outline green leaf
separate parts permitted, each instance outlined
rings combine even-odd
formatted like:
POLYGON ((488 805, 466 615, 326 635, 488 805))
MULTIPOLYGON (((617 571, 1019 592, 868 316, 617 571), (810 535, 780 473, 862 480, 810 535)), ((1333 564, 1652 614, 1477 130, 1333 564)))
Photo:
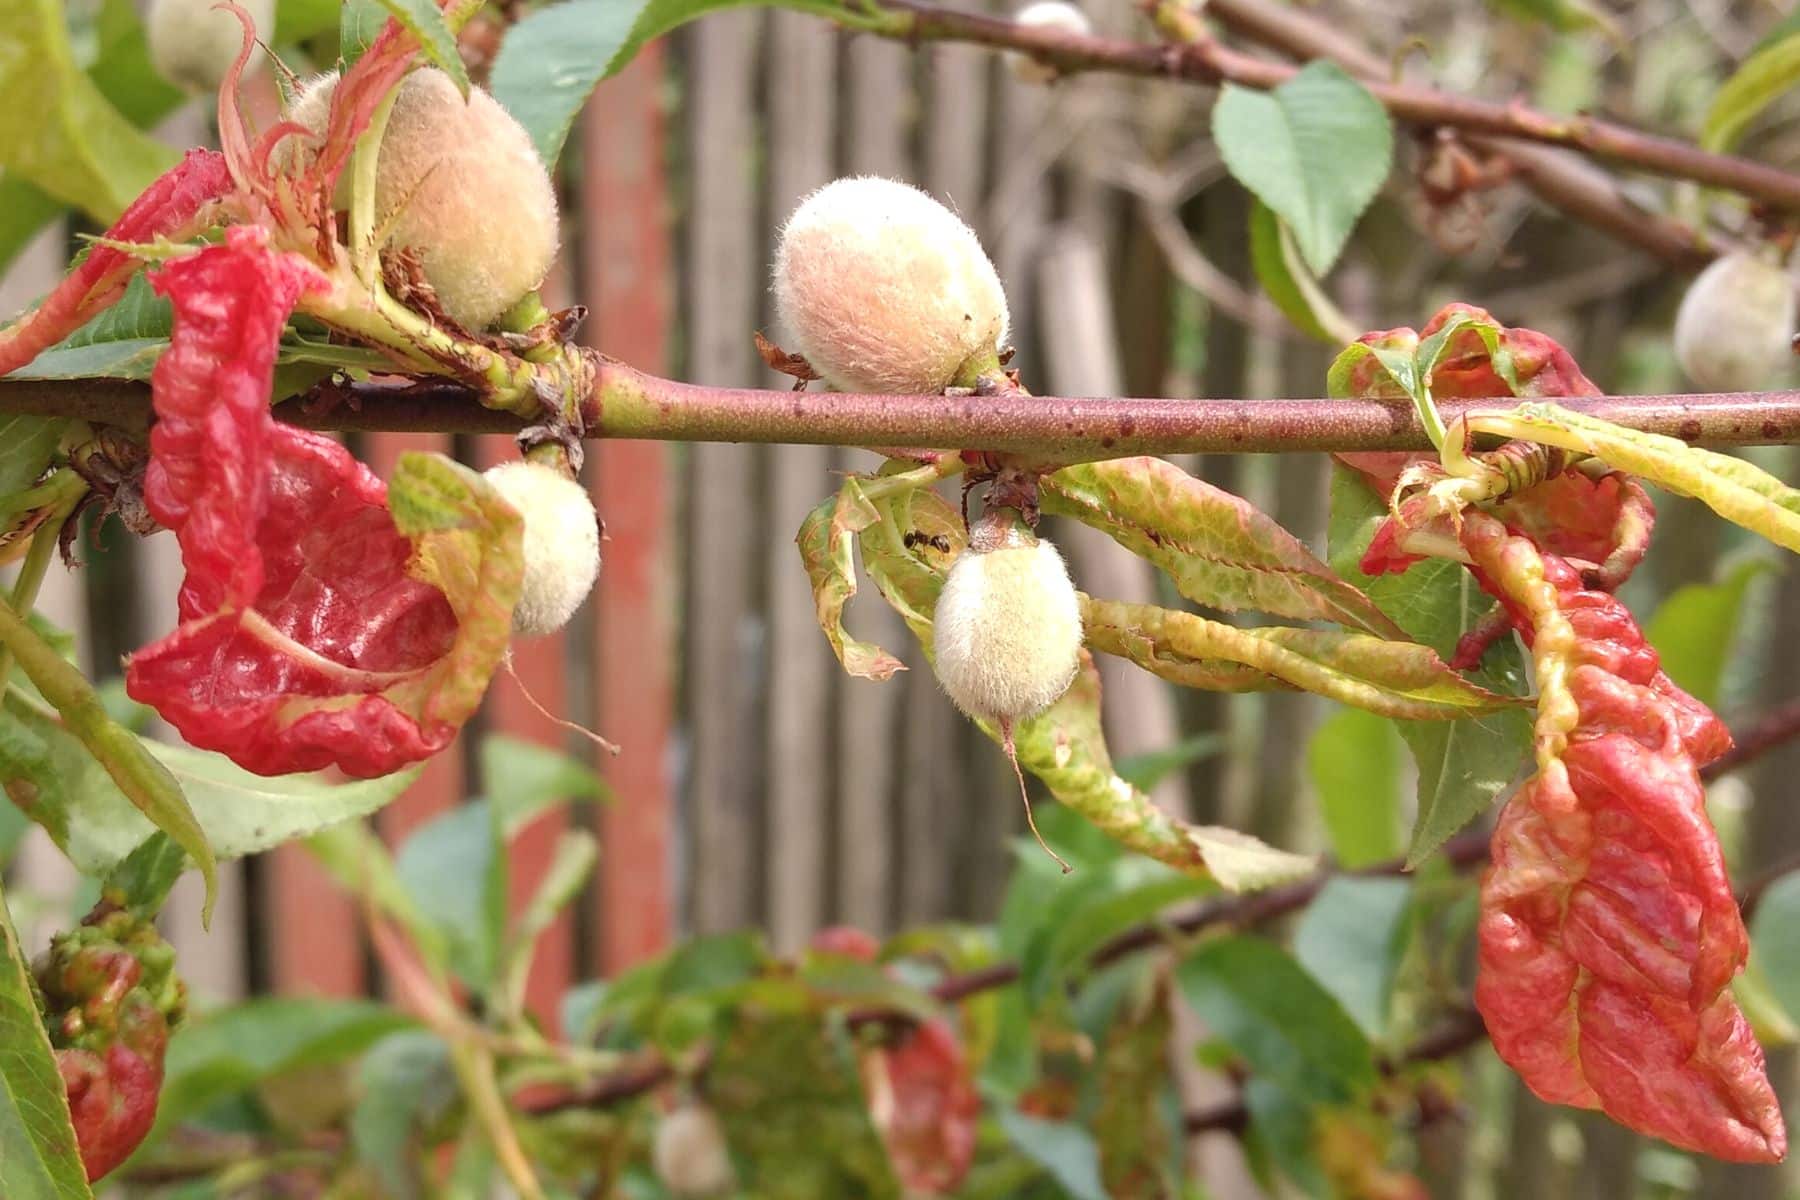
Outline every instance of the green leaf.
POLYGON ((796 540, 812 586, 819 623, 845 671, 855 677, 884 680, 906 667, 898 659, 878 646, 855 639, 844 629, 843 611, 856 592, 855 535, 864 532, 879 519, 876 510, 864 495, 859 480, 853 478, 846 480, 837 494, 820 505, 806 518, 796 540))
POLYGON ((1659 606, 1644 628, 1645 638, 1661 657, 1663 670, 1677 684, 1708 707, 1719 708, 1721 685, 1735 646, 1745 598, 1753 579, 1778 567, 1765 557, 1741 558, 1718 582, 1688 584, 1671 593, 1659 606))
POLYGON ((59 0, 5 0, 0 6, 0 27, 6 30, 7 53, 0 60, 0 111, 9 115, 0 122, 0 166, 63 202, 80 208, 98 221, 109 224, 153 180, 175 162, 175 152, 141 132, 108 103, 91 78, 76 66, 59 0))
POLYGON ((160 909, 168 894, 188 865, 186 852, 167 834, 157 831, 140 845, 107 875, 104 885, 105 893, 117 893, 125 905, 147 916, 154 916, 160 909))
POLYGON ((99 49, 87 73, 103 96, 139 129, 150 129, 175 110, 187 99, 185 93, 162 77, 151 61, 144 24, 131 0, 105 0, 94 27, 99 49))
POLYGON ((0 724, 34 720, 38 727, 27 732, 38 744, 26 747, 16 736, 0 749, 0 788, 55 836, 57 823, 32 812, 61 803, 65 808, 91 795, 123 797, 116 821, 130 822, 137 812, 180 844, 200 867, 207 888, 202 920, 209 920, 217 886, 214 855, 190 806, 168 768, 149 753, 143 741, 110 717, 92 684, 6 603, 0 603, 0 638, 36 690, 55 710, 47 712, 18 693, 6 691, 0 709, 0 724), (72 774, 86 774, 92 785, 76 791, 64 773, 65 765, 72 774))
POLYGON ((8 173, 0 176, 0 270, 4 270, 42 231, 67 210, 66 205, 21 177, 8 173))
POLYGON ((532 742, 503 735, 490 735, 482 739, 479 750, 480 772, 484 789, 501 820, 503 836, 510 841, 528 822, 552 808, 571 801, 610 799, 610 792, 597 774, 585 764, 557 750, 532 742))
MULTIPOLYGON (((1207 873, 1230 891, 1259 889, 1309 873, 1315 860, 1273 848, 1248 835, 1218 826, 1195 826, 1171 817, 1114 772, 1101 727, 1099 674, 1084 651, 1080 671, 1064 696, 1051 709, 1013 729, 1018 764, 1042 780, 1056 799, 1126 847, 1190 874, 1207 873)), ((888 603, 903 617, 929 658, 931 651, 931 617, 947 564, 964 544, 964 532, 958 512, 933 491, 912 490, 881 500, 887 518, 870 524, 863 539, 864 567, 888 603), (922 543, 917 549, 905 545, 901 529, 943 538, 952 549, 945 555, 922 543)), ((1002 735, 992 723, 980 723, 985 734, 998 743, 1002 735)))
POLYGON ((1410 923, 1411 882, 1405 879, 1339 876, 1330 879, 1302 916, 1294 937, 1294 956, 1336 1000, 1371 1041, 1383 1038, 1388 1031, 1390 1002, 1410 923))
POLYGON ((1158 976, 1150 986, 1134 988, 1105 1029, 1099 1063, 1098 1104, 1091 1123, 1099 1148, 1105 1194, 1117 1200, 1159 1200, 1177 1195, 1170 1148, 1180 1136, 1172 1129, 1167 1101, 1171 1080, 1170 1044, 1173 1031, 1170 988, 1166 976, 1158 976))
POLYGON ((60 418, 8 415, 0 417, 0 500, 32 487, 50 464, 66 428, 67 422, 60 418))
POLYGON ((1100 1152, 1091 1135, 1080 1126, 1071 1122, 1049 1120, 1029 1115, 1010 1107, 1002 1107, 997 1113, 997 1120, 1009 1140, 1023 1155, 1043 1168, 1073 1200, 1108 1200, 1100 1170, 1100 1152))
POLYGON ((1371 1043, 1335 999, 1293 957, 1269 940, 1248 936, 1226 936, 1207 941, 1178 965, 1175 977, 1185 1000, 1204 1020, 1209 1030, 1244 1060, 1254 1074, 1293 1094, 1325 1103, 1348 1102, 1373 1087, 1377 1078, 1371 1043))
POLYGON ((1120 932, 1153 917, 1173 905, 1215 892, 1214 884, 1177 873, 1165 865, 1138 857, 1122 857, 1100 868, 1086 868, 1064 882, 1052 894, 1036 932, 1020 955, 1022 984, 1032 1005, 1042 1004, 1052 991, 1065 984, 1070 971, 1083 971, 1091 954, 1120 932))
MULTIPOLYGON (((598 82, 620 71, 646 42, 708 12, 776 0, 566 0, 535 11, 509 29, 490 75, 490 90, 528 131, 544 163, 556 164, 572 123, 598 82)), ((781 7, 828 17, 846 17, 851 11, 838 0, 780 0, 781 7)))
POLYGON ((1188 600, 1224 611, 1254 610, 1296 619, 1323 619, 1385 637, 1400 637, 1399 628, 1355 587, 1344 581, 1279 524, 1245 500, 1194 477, 1160 458, 1140 457, 1066 467, 1040 481, 1040 507, 1047 514, 1071 516, 1099 530, 1165 572, 1188 600))
MULTIPOLYGON (((1414 866, 1490 805, 1517 776, 1526 758, 1531 729, 1531 715, 1520 707, 1449 722, 1399 721, 1398 727, 1418 766, 1418 806, 1408 857, 1414 866)), ((1347 577, 1361 580, 1367 593, 1412 636, 1445 655, 1494 605, 1460 564, 1444 560, 1426 560, 1397 575, 1362 577, 1356 567, 1386 512, 1384 505, 1353 471, 1334 465, 1328 538, 1330 562, 1347 577)), ((1494 692, 1516 696, 1525 690, 1524 661, 1516 643, 1508 639, 1489 649, 1473 679, 1494 692)))
POLYGON ((272 42, 278 46, 302 42, 340 28, 340 12, 343 6, 342 0, 279 0, 272 42))
POLYGON ((342 0, 342 7, 338 17, 340 56, 346 69, 360 59, 381 31, 390 16, 382 0, 342 0))
POLYGON ((1212 133, 1230 173, 1287 224, 1304 260, 1315 274, 1324 274, 1334 264, 1354 226, 1387 177, 1393 154, 1393 131, 1385 109, 1366 88, 1333 63, 1314 60, 1283 84, 1265 93, 1226 84, 1213 109, 1212 133))
POLYGON ((415 831, 400 848, 395 860, 396 875, 410 899, 413 910, 426 916, 443 940, 451 969, 469 985, 485 993, 497 978, 501 945, 505 939, 507 879, 502 837, 489 801, 479 800, 448 811, 415 831))
MULTIPOLYGON (((418 774, 415 769, 371 780, 341 783, 326 775, 259 776, 243 770, 219 754, 144 740, 136 740, 186 798, 204 843, 217 858, 227 859, 255 853, 375 811, 399 795, 418 774)), ((0 762, 0 780, 8 789, 29 788, 32 799, 24 805, 83 873, 102 875, 118 866, 156 832, 91 754, 62 726, 14 694, 0 713, 0 762)))
POLYGON ((369 899, 381 913, 399 922, 430 965, 439 972, 449 970, 448 954, 441 931, 415 904, 400 878, 386 846, 363 821, 350 821, 326 828, 304 840, 307 851, 346 890, 369 899))
POLYGON ((1727 152, 1737 143, 1745 130, 1762 111, 1800 82, 1800 32, 1791 32, 1777 40, 1761 45, 1719 88, 1705 117, 1700 138, 1701 147, 1716 152, 1727 152))
POLYGON ((1264 290, 1276 307, 1302 332, 1327 343, 1340 344, 1356 340, 1356 327, 1332 300, 1301 259, 1292 234, 1266 205, 1253 199, 1249 222, 1251 266, 1264 290))
POLYGON ((1614 469, 1635 475, 1678 495, 1699 499, 1721 516, 1791 551, 1800 552, 1800 492, 1744 459, 1693 446, 1675 438, 1633 430, 1551 404, 1526 403, 1510 411, 1472 416, 1469 420, 1471 430, 1554 445, 1592 455, 1614 469))
POLYGON ((1776 880, 1762 895, 1753 913, 1750 928, 1753 956, 1759 963, 1769 989, 1785 1011, 1800 1021, 1800 938, 1795 937, 1795 930, 1800 928, 1800 874, 1788 874, 1776 880))
POLYGON ((414 1025, 413 1019, 396 1009, 370 1001, 309 998, 260 998, 198 1017, 181 1028, 170 1040, 165 1066, 165 1081, 158 1107, 156 1130, 169 1131, 222 1099, 244 1091, 265 1080, 299 1068, 340 1063, 356 1057, 384 1037, 414 1025))
POLYGON ((1307 746, 1307 768, 1335 856, 1344 867, 1354 869, 1395 857, 1400 851, 1400 805, 1401 745, 1390 720, 1359 709, 1345 708, 1335 713, 1316 728, 1307 746))
POLYGON ((569 830, 558 836, 550 863, 510 932, 502 969, 511 1012, 522 1012, 525 990, 537 940, 555 919, 558 913, 576 898, 590 876, 599 856, 597 839, 585 830, 569 830))
POLYGON ((1174 773, 1222 753, 1229 743, 1223 734, 1207 733, 1190 736, 1166 748, 1136 754, 1120 760, 1114 765, 1118 775, 1132 785, 1145 791, 1152 791, 1165 779, 1174 773))
MULTIPOLYGON (((449 30, 438 0, 378 0, 379 5, 419 41, 425 58, 450 76, 463 96, 467 97, 470 83, 454 34, 449 30)), ((371 19, 367 3, 346 6, 342 22, 351 21, 352 9, 356 9, 356 37, 363 50, 379 28, 370 31, 371 19)))
POLYGON ((0 963, 0 1163, 7 1200, 79 1200, 90 1197, 61 1077, 37 1007, 34 988, 16 931, 0 894, 0 939, 4 939, 4 961, 0 963))
POLYGON ((423 1200, 419 1166, 424 1128, 461 1097, 446 1044, 435 1034, 425 1030, 403 1030, 385 1036, 370 1049, 356 1070, 358 1099, 349 1119, 349 1134, 358 1159, 372 1168, 387 1193, 400 1200, 423 1200))

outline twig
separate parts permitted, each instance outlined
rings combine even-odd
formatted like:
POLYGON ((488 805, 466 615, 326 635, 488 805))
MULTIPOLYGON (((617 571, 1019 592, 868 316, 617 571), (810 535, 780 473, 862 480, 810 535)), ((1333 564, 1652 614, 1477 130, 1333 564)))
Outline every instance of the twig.
POLYGON ((1702 777, 1709 780, 1739 769, 1800 735, 1800 699, 1795 699, 1764 715, 1751 729, 1735 737, 1733 748, 1702 770, 1702 777))
MULTIPOLYGON (((1734 191, 1779 207, 1800 208, 1800 175, 1747 159, 1705 151, 1694 145, 1591 117, 1560 118, 1517 102, 1500 104, 1415 85, 1366 78, 1365 84, 1397 120, 1425 127, 1449 127, 1470 133, 1562 146, 1650 172, 1734 191)), ((1209 38, 1170 47, 1081 34, 907 0, 883 0, 883 8, 905 17, 874 26, 873 32, 901 39, 969 42, 1027 53, 1064 72, 1097 71, 1174 79, 1211 85, 1229 83, 1264 91, 1291 79, 1298 68, 1235 51, 1209 38)))
MULTIPOLYGON (((855 446, 935 445, 1039 456, 1046 462, 1067 463, 1145 454, 1429 449, 1410 402, 1369 399, 1216 400, 1076 398, 1011 394, 984 396, 891 396, 709 387, 659 378, 607 360, 585 418, 590 437, 855 446)), ((1800 390, 1749 393, 1561 398, 1560 405, 1628 427, 1712 446, 1798 443, 1800 439, 1800 390)), ((347 431, 518 432, 521 417, 482 407, 470 392, 454 384, 404 385, 369 382, 337 388, 323 404, 319 395, 278 404, 277 416, 303 428, 347 431)), ((142 428, 149 419, 149 387, 127 380, 0 380, 0 414, 61 415, 109 425, 142 428)), ((1439 400, 1447 421, 1470 409, 1511 408, 1516 399, 1439 400)))

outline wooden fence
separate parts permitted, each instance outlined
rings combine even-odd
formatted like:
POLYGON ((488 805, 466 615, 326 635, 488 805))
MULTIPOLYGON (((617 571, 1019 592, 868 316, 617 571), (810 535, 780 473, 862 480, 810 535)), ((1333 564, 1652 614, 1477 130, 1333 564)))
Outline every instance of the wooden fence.
MULTIPOLYGON (((569 220, 552 300, 588 304, 591 343, 635 365, 707 383, 786 382, 760 365, 750 333, 774 327, 766 276, 775 229, 802 194, 840 174, 877 173, 919 182, 970 219, 1002 269, 1027 382, 1063 394, 1305 395, 1319 390, 1326 356, 1292 340, 1246 284, 1244 197, 1220 178, 1194 91, 1094 78, 1027 88, 985 51, 847 38, 812 18, 753 10, 716 14, 644 53, 589 106, 564 184, 569 220)), ((1005 761, 940 696, 899 621, 871 596, 851 608, 854 631, 904 654, 912 670, 883 685, 845 678, 820 635, 793 539, 805 513, 871 456, 818 448, 594 442, 585 472, 609 534, 597 596, 565 634, 514 647, 515 681, 499 677, 478 720, 378 822, 393 840, 467 797, 475 740, 493 730, 591 754, 537 711, 520 689, 624 746, 624 755, 597 763, 618 795, 614 807, 557 818, 595 822, 603 857, 591 895, 547 935, 528 990, 533 1010, 553 1022, 556 998, 572 981, 641 961, 678 933, 763 925, 783 950, 830 922, 873 929, 993 913, 1021 812, 1005 761)), ((212 934, 198 930, 198 892, 184 885, 166 919, 196 993, 218 1001, 262 991, 345 995, 382 988, 350 909, 297 847, 231 867, 212 934)), ((1197 764, 1158 790, 1160 803, 1299 844, 1313 837, 1299 750, 1321 710, 1309 697, 1176 697, 1146 676, 1108 670, 1107 722, 1116 754, 1153 750, 1209 729, 1228 735, 1232 751, 1197 764)), ((1499 295, 1496 312, 1583 333, 1574 346, 1597 378, 1620 357, 1617 332, 1667 293, 1635 289, 1644 265, 1554 225, 1534 229, 1533 260, 1567 264, 1563 289, 1513 277, 1497 246, 1461 276, 1473 299, 1499 295)), ((52 619, 90 633, 91 668, 169 629, 180 571, 172 538, 111 535, 77 574, 54 573, 43 604, 52 619)), ((1548 1111, 1520 1096, 1506 1148, 1438 1136, 1432 1194, 1461 1195, 1473 1164, 1501 1168, 1502 1195, 1629 1195, 1638 1144, 1598 1122, 1580 1125, 1591 1152, 1574 1162, 1553 1152, 1548 1111)), ((1352 310, 1373 326, 1423 320, 1440 257, 1419 238, 1381 263, 1352 261, 1340 282, 1352 310)), ((1305 536, 1323 532, 1323 463, 1214 459, 1190 465, 1252 497, 1305 536)), ((1086 587, 1131 599, 1156 594, 1148 569, 1102 537, 1077 529, 1057 531, 1086 587)), ((384 476, 405 449, 448 450, 480 465, 512 453, 504 439, 392 434, 363 436, 356 449, 384 476)), ((0 309, 17 310, 56 274, 68 250, 61 231, 41 241, 0 286, 0 309)), ((1800 663, 1799 599, 1790 572, 1769 671, 1790 681, 1800 663)), ((52 849, 34 842, 16 869, 32 893, 68 894, 74 882, 52 849)), ((515 899, 527 894, 547 865, 555 819, 524 835, 514 864, 515 899)), ((1780 1174, 1707 1169, 1708 1195, 1777 1195, 1780 1174)), ((1800 842, 1800 822, 1766 802, 1755 809, 1765 859, 1800 842)), ((1218 1195, 1244 1194, 1235 1151, 1223 1137, 1201 1147, 1218 1195)), ((1711 551, 1689 543, 1683 556, 1660 551, 1666 585, 1705 574, 1711 551)), ((1126 0, 1090 5, 1101 28, 1128 28, 1126 0)), ((1498 214, 1507 232, 1530 225, 1522 206, 1498 214)))

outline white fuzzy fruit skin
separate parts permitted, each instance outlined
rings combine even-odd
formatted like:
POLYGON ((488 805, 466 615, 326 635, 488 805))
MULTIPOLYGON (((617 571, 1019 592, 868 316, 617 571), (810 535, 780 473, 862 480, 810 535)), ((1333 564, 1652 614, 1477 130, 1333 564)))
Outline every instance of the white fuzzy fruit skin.
MULTIPOLYGON (((151 61, 159 76, 190 92, 217 91, 243 46, 244 26, 232 12, 214 7, 218 0, 153 0, 146 17, 145 32, 151 61)), ((259 39, 267 39, 274 26, 275 0, 235 0, 253 21, 259 39)), ((263 61, 264 52, 259 41, 245 67, 251 71, 263 61)))
POLYGON ((1060 554, 1050 542, 1015 536, 995 550, 964 552, 953 564, 934 610, 933 644, 935 676, 960 711, 979 719, 1014 723, 1035 716, 1055 703, 1068 688, 1078 670, 1082 628, 1079 600, 1060 554))
POLYGON ((1747 253, 1735 252, 1716 259, 1692 282, 1678 309, 1674 329, 1674 344, 1679 365, 1694 386, 1706 392, 1752 391, 1766 386, 1793 354, 1789 346, 1797 316, 1793 280, 1779 267, 1747 253))
POLYGON ((585 488, 551 467, 520 460, 486 470, 483 477, 523 518, 523 578, 519 600, 513 611, 513 632, 525 636, 539 636, 561 630, 591 590, 600 566, 598 522, 585 488))
POLYGON ((735 1185, 735 1175, 722 1130, 711 1110, 701 1105, 689 1104, 676 1109, 664 1116, 657 1125, 652 1150, 652 1162, 658 1178, 669 1192, 682 1199, 721 1196, 735 1185))
POLYGON ((915 187, 875 176, 838 179, 805 198, 782 229, 775 257, 773 288, 779 317, 798 351, 838 391, 917 394, 942 392, 969 360, 995 354, 1006 338, 1009 317, 1000 279, 972 230, 945 206, 915 187))
MULTIPOLYGON (((1036 0, 1013 13, 1014 23, 1031 28, 1044 29, 1082 36, 1093 33, 1091 22, 1081 9, 1063 0, 1036 0)), ((1027 83, 1042 84, 1052 82, 1060 76, 1057 69, 1019 52, 1008 52, 1006 56, 1009 67, 1016 78, 1027 83)))
MULTIPOLYGON (((484 330, 543 281, 557 252, 559 227, 554 187, 524 128, 484 90, 472 86, 466 105, 448 75, 432 67, 415 71, 402 82, 388 120, 377 165, 376 225, 388 231, 387 245, 415 249, 443 312, 468 329, 484 330)), ((332 73, 306 83, 289 109, 290 118, 317 134, 324 134, 337 77, 332 73)), ((340 206, 348 206, 347 170, 336 198, 340 206)))

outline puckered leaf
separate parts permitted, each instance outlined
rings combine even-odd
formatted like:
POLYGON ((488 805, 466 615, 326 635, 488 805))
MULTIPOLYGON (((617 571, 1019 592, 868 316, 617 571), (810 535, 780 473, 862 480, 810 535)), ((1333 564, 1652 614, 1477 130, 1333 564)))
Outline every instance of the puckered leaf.
POLYGON ((1100 530, 1167 573, 1183 596, 1200 604, 1227 611, 1249 609, 1301 620, 1324 619, 1382 637, 1402 638, 1401 631, 1366 595, 1338 576, 1283 527, 1243 499, 1196 478, 1160 458, 1141 457, 1070 466, 1043 479, 1039 495, 1043 512, 1072 516, 1100 530))
POLYGON ((1243 629, 1188 613, 1151 606, 1086 598, 1083 604, 1084 630, 1090 645, 1105 652, 1119 654, 1174 682, 1186 682, 1190 667, 1222 661, 1244 665, 1263 675, 1382 715, 1415 719, 1453 719, 1518 705, 1518 699, 1492 692, 1452 671, 1429 646, 1368 636, 1278 626, 1243 629))
POLYGON ((1634 474, 1674 493, 1699 499, 1720 515, 1790 550, 1800 552, 1800 492, 1745 460, 1687 444, 1675 438, 1633 430, 1546 403, 1525 404, 1509 412, 1471 416, 1469 423, 1472 430, 1545 443, 1592 455, 1614 469, 1634 474))
POLYGON ((1171 1081, 1169 1043, 1173 1028, 1168 977, 1160 975, 1150 987, 1127 999, 1121 1018, 1110 1026, 1100 1055, 1100 1098, 1093 1122, 1107 1196, 1123 1200, 1159 1200, 1179 1194, 1170 1170, 1171 1133, 1164 1100, 1171 1081))
POLYGON ((980 1103, 969 1065, 954 1029, 942 1018, 932 1018, 910 1028, 894 1044, 864 1052, 861 1063, 865 1094, 872 1120, 886 1146, 895 1173, 909 1194, 939 1195, 955 1192, 973 1160, 980 1103))
MULTIPOLYGON (((33 360, 38 354, 85 324, 93 315, 118 300, 139 264, 132 256, 110 245, 95 245, 37 308, 0 333, 0 374, 9 373, 33 360)), ((108 240, 123 243, 149 243, 160 237, 178 239, 194 232, 205 208, 232 188, 224 157, 214 151, 194 150, 142 192, 107 231, 108 240)))
POLYGON ((858 589, 855 576, 855 537, 879 519, 876 510, 863 494, 858 480, 848 479, 837 494, 814 509, 806 518, 796 540, 812 585, 819 623, 846 672, 857 677, 883 680, 904 669, 903 663, 880 647, 854 638, 844 629, 843 611, 858 589))
POLYGON ((1427 393, 1436 398, 1544 397, 1598 395, 1601 390, 1584 375, 1571 355, 1554 340, 1534 330, 1503 327, 1482 308, 1455 302, 1440 310, 1421 331, 1403 328, 1368 333, 1337 356, 1327 375, 1328 391, 1333 397, 1418 398, 1427 393))
POLYGON ((1556 1102, 1600 1109, 1625 1125, 1690 1149, 1738 1161, 1773 1162, 1785 1155, 1786 1130, 1754 1036, 1727 986, 1748 955, 1748 942, 1715 832, 1706 815, 1697 766, 1725 751, 1731 740, 1716 716, 1670 683, 1627 610, 1609 593, 1586 589, 1574 568, 1482 512, 1465 515, 1463 542, 1485 587, 1500 597, 1532 647, 1540 690, 1536 735, 1539 770, 1504 810, 1493 839, 1493 865, 1483 882, 1476 999, 1499 1053, 1541 1097, 1556 1102))
MULTIPOLYGON (((1208 874, 1229 890, 1254 890, 1307 874, 1315 864, 1312 858, 1275 849, 1246 834, 1222 827, 1189 825, 1168 815, 1114 771, 1100 725, 1100 675, 1084 650, 1080 670, 1066 694, 1046 712, 1014 727, 1014 741, 1020 765, 1040 778, 1058 800, 1127 847, 1190 874, 1208 874)), ((954 508, 932 492, 914 490, 878 502, 893 519, 870 524, 863 538, 864 565, 877 587, 908 624, 928 656, 931 652, 932 614, 946 570, 963 545, 963 528, 954 508), (896 529, 924 534, 912 548, 893 536, 896 529), (931 538, 941 537, 949 552, 932 548, 931 538)), ((983 723, 984 732, 999 742, 999 728, 983 723)))
POLYGON ((273 422, 267 406, 277 338, 290 307, 319 278, 303 259, 267 250, 255 229, 238 227, 227 242, 170 262, 153 280, 176 304, 175 334, 152 379, 157 415, 144 497, 153 516, 176 532, 187 573, 179 598, 179 629, 133 656, 126 675, 129 694, 152 706, 193 744, 225 753, 249 770, 271 775, 334 766, 354 776, 382 775, 441 750, 474 708, 505 649, 521 576, 520 519, 477 475, 438 457, 408 454, 400 462, 391 491, 335 442, 273 422))

